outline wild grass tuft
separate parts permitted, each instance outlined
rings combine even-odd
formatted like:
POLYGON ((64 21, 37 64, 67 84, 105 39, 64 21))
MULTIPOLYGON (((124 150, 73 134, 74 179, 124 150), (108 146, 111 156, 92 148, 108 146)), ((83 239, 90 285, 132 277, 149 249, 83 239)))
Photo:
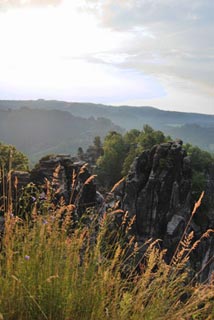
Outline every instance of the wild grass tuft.
MULTIPOLYGON (((48 213, 42 215, 38 214, 36 204, 32 210, 31 219, 22 219, 10 214, 10 201, 8 209, 5 213, 5 228, 0 251, 0 319, 15 320, 31 319, 66 320, 108 320, 144 320, 209 320, 214 319, 214 281, 208 284, 198 283, 191 281, 189 269, 189 254, 194 248, 192 241, 193 235, 186 230, 170 264, 165 263, 166 250, 159 250, 158 241, 148 240, 143 251, 136 241, 135 237, 130 235, 128 231, 134 221, 127 223, 127 213, 125 213, 120 227, 114 228, 116 212, 123 213, 118 209, 114 209, 98 219, 93 211, 95 219, 88 219, 89 223, 78 223, 73 226, 72 221, 75 208, 73 204, 56 206, 48 213)), ((203 237, 208 237, 213 230, 209 230, 203 237)))

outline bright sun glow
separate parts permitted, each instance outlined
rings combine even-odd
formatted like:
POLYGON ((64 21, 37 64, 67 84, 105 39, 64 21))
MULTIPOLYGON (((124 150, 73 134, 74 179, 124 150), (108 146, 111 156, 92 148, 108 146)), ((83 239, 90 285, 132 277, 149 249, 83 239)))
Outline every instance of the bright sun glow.
POLYGON ((0 99, 35 99, 39 98, 78 101, 100 102, 110 104, 151 105, 168 109, 174 109, 200 111, 202 105, 206 105, 207 112, 213 113, 213 95, 212 84, 213 80, 212 65, 212 22, 204 18, 201 10, 184 3, 178 6, 179 11, 172 22, 170 7, 164 5, 165 1, 160 1, 154 6, 143 0, 124 1, 103 0, 0 0, 0 99), (182 10, 186 6, 201 16, 200 25, 182 10))
POLYGON ((24 87, 29 90, 29 88, 35 92, 42 89, 48 94, 48 90, 53 89, 66 91, 70 88, 73 93, 81 90, 77 88, 81 82, 81 87, 85 89, 93 81, 99 89, 102 82, 102 86, 107 85, 110 79, 114 82, 113 77, 106 72, 106 68, 102 68, 97 64, 92 65, 88 62, 84 61, 90 53, 104 52, 107 50, 116 50, 121 40, 118 35, 109 31, 101 30, 96 24, 93 18, 89 15, 80 12, 78 7, 71 1, 65 1, 60 6, 54 7, 23 9, 15 9, 2 14, 0 18, 0 33, 1 45, 0 58, 1 80, 2 85, 6 84, 18 89, 24 87))
MULTIPOLYGON (((131 98, 140 98, 143 93, 146 97, 151 94, 151 90, 142 75, 133 73, 131 77, 131 70, 125 71, 113 65, 125 61, 126 55, 118 53, 121 45, 130 36, 127 32, 125 36, 119 32, 114 32, 99 27, 94 17, 82 11, 77 2, 68 0, 56 7, 13 9, 0 15, 0 36, 1 40, 0 63, 1 74, 0 79, 2 98, 22 98, 37 98, 41 97, 46 98, 102 102, 110 101, 115 103, 127 97, 131 98), (96 61, 96 57, 103 60, 102 65, 96 61)), ((151 81, 149 85, 154 86, 151 81)))

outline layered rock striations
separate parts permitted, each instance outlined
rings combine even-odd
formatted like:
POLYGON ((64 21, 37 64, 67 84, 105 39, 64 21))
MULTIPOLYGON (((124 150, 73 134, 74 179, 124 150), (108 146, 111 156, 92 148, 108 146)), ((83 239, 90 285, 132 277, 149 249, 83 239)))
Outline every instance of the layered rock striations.
MULTIPOLYGON (((196 236, 198 237, 207 230, 214 230, 214 164, 207 174, 205 188, 205 193, 202 206, 196 214, 194 221, 196 226, 195 231, 196 236)), ((214 271, 214 232, 209 238, 203 240, 198 249, 196 253, 197 254, 195 258, 196 264, 198 266, 204 271, 200 275, 200 280, 204 282, 207 278, 211 280, 212 274, 214 271)))
MULTIPOLYGON (((124 185, 121 204, 123 209, 129 212, 130 219, 134 215, 136 215, 136 221, 133 227, 132 232, 136 235, 139 242, 142 243, 151 238, 161 240, 160 245, 167 250, 166 260, 170 260, 182 236, 191 215, 193 205, 192 196, 192 173, 190 160, 182 146, 182 141, 173 141, 154 146, 151 150, 147 150, 137 157, 132 165, 124 185)), ((209 239, 203 240, 199 246, 194 252, 191 257, 191 263, 193 268, 198 272, 203 267, 203 271, 200 274, 201 280, 211 276, 211 273, 214 269, 212 262, 214 251, 214 240, 212 234, 209 239)), ((210 228, 214 228, 213 222, 214 216, 214 203, 213 199, 214 185, 214 175, 207 177, 207 193, 205 201, 211 201, 213 204, 206 215, 206 218, 202 219, 200 210, 191 223, 188 231, 194 230, 194 240, 199 239, 203 233, 210 228)))
POLYGON ((191 186, 191 170, 190 161, 182 147, 182 143, 180 142, 170 142, 155 146, 150 150, 144 151, 140 156, 136 158, 130 169, 125 185, 123 201, 123 208, 128 211, 130 215, 136 215, 136 231, 139 236, 143 238, 159 238, 163 239, 167 236, 173 237, 179 228, 180 225, 185 224, 190 212, 191 186))

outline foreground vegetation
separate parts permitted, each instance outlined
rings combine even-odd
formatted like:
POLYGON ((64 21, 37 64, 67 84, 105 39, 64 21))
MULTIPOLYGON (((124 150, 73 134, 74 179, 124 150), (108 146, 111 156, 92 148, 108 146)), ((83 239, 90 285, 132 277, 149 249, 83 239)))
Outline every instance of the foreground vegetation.
MULTIPOLYGON (((95 209, 88 209, 84 216, 78 217, 74 204, 65 205, 63 201, 56 204, 51 197, 51 192, 47 192, 46 200, 39 200, 39 196, 32 201, 32 195, 26 193, 22 206, 22 214, 16 215, 17 204, 12 204, 11 183, 11 168, 19 169, 23 158, 15 149, 11 154, 10 147, 0 146, 5 152, 5 156, 0 164, 5 170, 1 170, 1 180, 7 182, 8 189, 7 194, 3 194, 3 204, 0 209, 5 219, 5 226, 0 235, 0 319, 11 320, 33 319, 64 320, 115 319, 122 320, 209 320, 214 319, 214 283, 213 279, 206 283, 198 283, 197 278, 202 270, 194 276, 189 261, 189 257, 200 241, 193 243, 193 233, 188 233, 189 222, 178 246, 169 264, 165 262, 166 251, 161 249, 159 241, 148 240, 141 248, 130 231, 133 220, 129 222, 127 214, 117 209, 112 209, 100 216, 96 213, 95 209), (16 154, 17 163, 14 168, 12 160, 16 154), (8 167, 5 159, 9 156, 8 167), (7 175, 3 176, 7 170, 7 175)), ((98 161, 101 169, 108 154, 115 155, 114 150, 121 154, 121 149, 117 150, 116 146, 129 147, 128 154, 132 158, 132 143, 134 135, 138 147, 137 151, 147 147, 149 143, 154 144, 156 140, 166 141, 161 132, 156 132, 149 127, 145 127, 143 132, 133 131, 127 133, 124 137, 116 133, 110 133, 104 143, 104 153, 97 138, 95 146, 101 155, 98 161), (122 140, 126 138, 126 146, 121 144, 122 140)), ((187 153, 194 155, 193 167, 196 173, 200 171, 202 165, 208 168, 213 158, 199 149, 186 145, 187 153)), ((201 189, 203 183, 203 177, 195 179, 201 189)), ((201 238, 209 237, 213 230, 208 230, 201 238)), ((191 219, 192 219, 201 200, 195 206, 191 219)), ((126 167, 121 166, 121 171, 126 167)))
POLYGON ((189 256, 195 245, 190 244, 193 234, 185 234, 170 264, 166 264, 164 260, 165 251, 160 250, 157 242, 148 241, 143 248, 139 248, 135 238, 127 235, 131 224, 126 222, 127 214, 123 216, 120 228, 112 229, 117 211, 108 212, 99 220, 89 214, 83 224, 80 220, 77 226, 72 225, 73 205, 66 206, 62 204, 58 208, 43 216, 37 214, 35 206, 28 221, 20 219, 7 212, 6 217, 5 233, 2 239, 0 257, 0 319, 16 320, 29 319, 64 319, 71 320, 79 319, 83 320, 96 319, 131 319, 135 320, 144 319, 156 320, 165 319, 214 319, 214 283, 198 284, 190 276, 188 265, 189 256))

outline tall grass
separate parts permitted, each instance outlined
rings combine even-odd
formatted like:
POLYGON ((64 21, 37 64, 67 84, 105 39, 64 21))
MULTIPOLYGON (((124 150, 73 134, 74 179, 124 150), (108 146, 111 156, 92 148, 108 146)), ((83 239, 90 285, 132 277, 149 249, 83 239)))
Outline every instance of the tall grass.
POLYGON ((99 225, 99 232, 95 221, 89 226, 80 226, 72 231, 69 226, 70 215, 69 211, 60 227, 59 221, 61 214, 61 208, 50 216, 45 217, 34 215, 34 220, 30 222, 23 221, 15 217, 7 217, 5 234, 3 240, 3 246, 0 256, 0 310, 2 319, 88 319, 173 319, 214 319, 214 284, 196 284, 190 283, 188 268, 188 250, 191 250, 190 241, 191 235, 185 239, 185 255, 181 255, 184 245, 178 252, 176 262, 169 265, 165 264, 164 257, 165 251, 160 251, 153 241, 148 244, 138 271, 136 273, 136 261, 135 257, 139 258, 139 248, 132 237, 126 246, 120 235, 120 230, 112 235, 109 231, 109 223, 112 223, 112 215, 105 216, 99 225), (134 244, 134 250, 130 249, 134 244), (123 275, 125 269, 127 274, 123 275))
POLYGON ((0 319, 15 320, 33 319, 66 320, 103 320, 107 319, 118 320, 183 320, 209 320, 214 319, 214 283, 204 284, 191 281, 189 266, 189 255, 197 244, 192 244, 193 233, 188 234, 186 230, 170 264, 166 263, 164 257, 166 252, 158 247, 158 241, 147 241, 143 249, 139 247, 134 237, 129 236, 126 228, 130 228, 130 224, 126 223, 126 213, 120 227, 114 229, 115 217, 118 211, 111 211, 107 213, 100 219, 96 219, 96 213, 92 211, 87 218, 87 222, 72 226, 72 218, 75 207, 71 204, 67 205, 62 204, 50 212, 39 216, 35 205, 31 213, 31 219, 24 220, 10 214, 9 210, 5 212, 5 231, 2 240, 2 248, 0 252, 0 319))

